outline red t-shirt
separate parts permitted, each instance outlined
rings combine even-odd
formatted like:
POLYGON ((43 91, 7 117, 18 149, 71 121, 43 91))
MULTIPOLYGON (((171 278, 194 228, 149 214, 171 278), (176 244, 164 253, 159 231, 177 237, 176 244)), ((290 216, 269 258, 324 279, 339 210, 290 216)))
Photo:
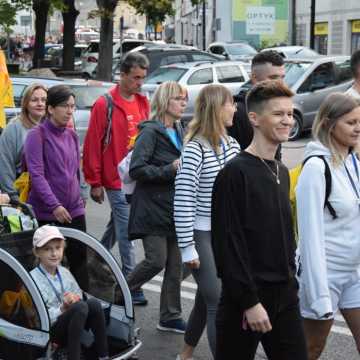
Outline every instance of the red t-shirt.
POLYGON ((122 108, 126 114, 127 124, 128 122, 128 144, 126 148, 131 149, 134 145, 135 140, 138 133, 138 129, 137 126, 139 122, 145 120, 141 116, 140 108, 139 107, 139 103, 134 96, 133 100, 128 100, 120 96, 119 99, 119 104, 122 108))

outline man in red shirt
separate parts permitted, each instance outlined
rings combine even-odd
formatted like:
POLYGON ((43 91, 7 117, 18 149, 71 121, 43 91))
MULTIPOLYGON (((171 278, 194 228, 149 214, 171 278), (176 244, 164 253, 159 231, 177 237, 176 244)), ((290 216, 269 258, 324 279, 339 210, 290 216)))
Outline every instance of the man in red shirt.
MULTIPOLYGON (((83 157, 83 166, 85 178, 91 187, 90 194, 93 200, 101 204, 104 200, 104 190, 106 191, 112 211, 110 220, 101 242, 110 249, 116 238, 118 242, 122 265, 122 270, 125 277, 135 268, 135 255, 132 242, 128 241, 128 227, 129 205, 121 188, 122 186, 118 173, 117 167, 120 161, 125 157, 132 146, 137 133, 137 126, 139 122, 148 119, 150 108, 147 98, 140 94, 141 87, 147 74, 149 63, 145 56, 137 52, 127 53, 120 65, 121 78, 118 85, 109 91, 113 105, 110 137, 106 137, 108 126, 108 111, 107 100, 102 96, 95 103, 92 110, 89 126, 84 142, 83 157)), ((133 293, 133 302, 137 305, 146 305, 147 301, 140 290, 133 293)))

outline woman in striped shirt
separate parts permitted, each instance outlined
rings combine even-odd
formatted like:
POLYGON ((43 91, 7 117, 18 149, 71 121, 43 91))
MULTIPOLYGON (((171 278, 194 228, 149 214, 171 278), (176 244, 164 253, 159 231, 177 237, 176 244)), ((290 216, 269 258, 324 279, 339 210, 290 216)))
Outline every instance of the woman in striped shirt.
POLYGON ((182 261, 190 268, 198 286, 195 303, 189 319, 185 335, 185 343, 182 351, 176 360, 190 360, 206 324, 210 348, 213 355, 215 354, 215 319, 217 306, 220 294, 220 281, 217 277, 211 243, 211 201, 213 184, 218 173, 230 159, 240 152, 240 146, 234 139, 226 135, 226 127, 231 126, 235 109, 232 95, 228 89, 221 85, 208 85, 201 90, 196 101, 194 118, 190 123, 180 164, 175 183, 175 191, 174 214, 178 242, 182 257, 182 261))

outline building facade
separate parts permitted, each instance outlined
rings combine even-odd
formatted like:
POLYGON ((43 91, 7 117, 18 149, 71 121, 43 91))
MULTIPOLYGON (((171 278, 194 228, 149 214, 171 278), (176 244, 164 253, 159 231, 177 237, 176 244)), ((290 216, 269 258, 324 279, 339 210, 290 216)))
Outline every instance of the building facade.
MULTIPOLYGON (((322 54, 337 55, 348 55, 357 49, 360 49, 360 0, 348 0, 344 1, 332 0, 317 0, 315 11, 315 49, 322 54)), ((311 0, 296 1, 296 40, 297 44, 309 46, 310 42, 310 8, 311 0)))
POLYGON ((246 41, 257 48, 287 43, 289 31, 288 19, 289 15, 289 0, 208 0, 206 3, 206 8, 204 12, 202 5, 192 6, 190 0, 177 0, 176 5, 175 28, 175 39, 177 43, 192 44, 201 48, 203 43, 203 27, 202 23, 203 15, 205 13, 206 41, 206 48, 211 42, 218 41, 246 41))

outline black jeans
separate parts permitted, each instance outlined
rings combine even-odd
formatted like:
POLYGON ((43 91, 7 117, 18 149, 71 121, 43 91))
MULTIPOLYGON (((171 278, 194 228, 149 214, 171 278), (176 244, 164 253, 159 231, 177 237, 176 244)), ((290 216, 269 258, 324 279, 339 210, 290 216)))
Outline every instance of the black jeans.
MULTIPOLYGON (((68 261, 70 270, 73 275, 77 281, 80 287, 84 291, 89 291, 89 280, 87 270, 87 255, 86 246, 78 242, 74 241, 69 241, 66 246, 65 251, 66 257, 68 261)), ((57 226, 61 227, 72 228, 77 229, 81 231, 86 232, 86 222, 85 217, 86 216, 82 215, 75 218, 73 218, 71 223, 67 223, 63 224, 56 221, 38 220, 39 226, 42 226, 48 224, 57 226)))
POLYGON ((271 286, 260 288, 258 292, 261 303, 266 310, 270 319, 272 326, 272 330, 264 334, 252 331, 249 327, 246 331, 242 327, 244 312, 239 309, 239 305, 231 299, 223 287, 221 298, 218 309, 216 323, 216 360, 229 360, 233 359, 250 360, 254 359, 259 342, 261 342, 265 352, 269 360, 308 360, 307 354, 304 333, 298 303, 297 291, 298 287, 296 281, 292 280, 289 284, 280 286, 271 286))
POLYGON ((99 301, 93 298, 85 301, 80 301, 70 306, 70 308, 60 315, 55 323, 52 327, 50 332, 52 341, 63 347, 67 346, 68 356, 68 360, 80 360, 81 346, 80 339, 83 329, 91 329, 94 335, 95 348, 97 353, 97 357, 103 357, 108 356, 108 348, 106 334, 105 316, 99 301))

